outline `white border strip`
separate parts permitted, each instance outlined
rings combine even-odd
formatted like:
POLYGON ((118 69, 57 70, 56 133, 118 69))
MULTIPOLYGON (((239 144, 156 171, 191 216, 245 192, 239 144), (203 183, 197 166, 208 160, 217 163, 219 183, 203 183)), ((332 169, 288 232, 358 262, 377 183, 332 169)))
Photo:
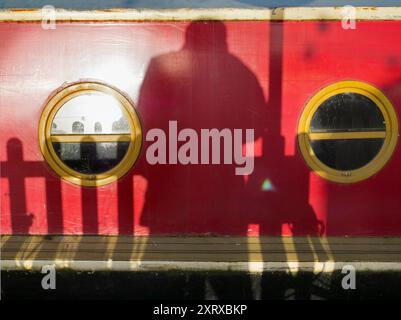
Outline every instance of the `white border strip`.
POLYGON ((238 271, 254 273, 258 273, 266 271, 282 271, 294 273, 300 270, 305 271, 312 271, 315 273, 330 273, 337 270, 341 270, 344 265, 351 265, 358 271, 372 271, 377 272, 394 271, 401 272, 401 262, 336 262, 332 261, 322 262, 200 262, 178 261, 84 261, 62 260, 3 260, 1 263, 3 270, 39 270, 46 265, 53 265, 58 269, 70 269, 80 271, 238 271))
MULTIPOLYGON (((100 10, 80 11, 74 10, 56 9, 54 17, 56 21, 101 21, 105 22, 110 21, 178 21, 209 20, 235 20, 272 21, 291 20, 295 21, 312 20, 339 20, 343 19, 343 7, 292 7, 288 8, 262 9, 230 8, 202 9, 199 8, 193 9, 186 8, 176 9, 120 9, 100 10)), ((401 7, 356 7, 356 20, 401 20, 401 7)), ((0 22, 26 22, 48 20, 43 14, 41 9, 7 9, 5 10, 0 10, 0 22)), ((45 14, 50 14, 47 10, 45 14)))

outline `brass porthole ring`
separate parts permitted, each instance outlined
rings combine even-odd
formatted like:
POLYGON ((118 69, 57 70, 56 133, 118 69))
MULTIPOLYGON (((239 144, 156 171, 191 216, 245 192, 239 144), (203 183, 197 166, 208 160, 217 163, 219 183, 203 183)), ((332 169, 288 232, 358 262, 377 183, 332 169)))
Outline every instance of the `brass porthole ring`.
POLYGON ((133 104, 126 95, 112 86, 97 81, 83 81, 69 84, 56 91, 48 100, 41 115, 39 123, 39 142, 41 151, 46 161, 54 172, 63 179, 74 184, 88 187, 101 186, 111 183, 125 175, 135 163, 140 153, 142 142, 142 130, 139 118, 133 104))
POLYGON ((398 125, 397 116, 393 106, 381 90, 367 83, 358 81, 341 81, 325 87, 313 96, 305 107, 300 118, 298 128, 298 142, 300 150, 308 166, 321 177, 338 183, 354 183, 368 178, 380 171, 392 156, 398 139, 398 125))

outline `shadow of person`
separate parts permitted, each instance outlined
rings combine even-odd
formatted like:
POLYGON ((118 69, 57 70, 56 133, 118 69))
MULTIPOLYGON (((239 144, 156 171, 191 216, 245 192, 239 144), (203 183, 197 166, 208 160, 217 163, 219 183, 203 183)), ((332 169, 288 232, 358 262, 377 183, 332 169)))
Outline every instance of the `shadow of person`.
MULTIPOLYGON (((216 129, 220 131, 227 128, 233 133, 233 129, 243 129, 243 145, 245 141, 245 129, 254 129, 255 139, 259 136, 262 129, 260 116, 265 106, 263 92, 255 75, 236 57, 228 51, 226 28, 224 23, 216 22, 191 22, 185 31, 185 43, 180 51, 169 53, 153 58, 150 63, 141 89, 138 107, 145 132, 157 127, 166 133, 169 143, 169 121, 177 121, 178 130, 186 128, 194 129, 198 134, 198 160, 185 166, 175 159, 174 150, 168 147, 167 164, 159 164, 151 167, 147 165, 142 173, 148 182, 148 186, 145 203, 141 219, 141 224, 148 227, 150 235, 181 235, 185 234, 208 235, 247 235, 248 221, 246 204, 243 200, 245 189, 245 178, 235 173, 236 163, 223 164, 225 152, 225 138, 220 137, 220 164, 211 164, 212 153, 217 151, 210 148, 202 148, 200 138, 202 129, 216 129), (205 152, 209 152, 209 164, 200 164, 200 160, 205 152)), ((238 261, 247 261, 249 255, 245 252, 238 255, 238 261)), ((145 141, 146 151, 153 142, 145 141)), ((151 258, 149 251, 142 259, 151 258)), ((178 141, 178 149, 185 142, 178 141)), ((251 296, 250 289, 245 295, 251 296)))
POLYGON ((319 220, 314 209, 309 202, 309 176, 310 172, 302 161, 301 156, 297 153, 293 156, 285 156, 278 146, 276 151, 274 141, 279 141, 278 136, 268 134, 263 137, 264 149, 269 148, 269 157, 258 159, 255 163, 255 174, 249 179, 249 192, 253 197, 255 220, 259 225, 260 234, 270 238, 261 238, 261 250, 264 263, 274 262, 287 263, 287 273, 264 272, 261 281, 261 299, 310 299, 313 294, 323 297, 328 293, 314 287, 314 283, 319 280, 319 274, 314 274, 312 270, 306 270, 302 267, 302 263, 328 262, 329 258, 325 251, 321 238, 325 232, 325 224, 319 220), (293 262, 296 270, 292 273, 290 266, 293 262), (265 181, 269 181, 267 189, 265 181))

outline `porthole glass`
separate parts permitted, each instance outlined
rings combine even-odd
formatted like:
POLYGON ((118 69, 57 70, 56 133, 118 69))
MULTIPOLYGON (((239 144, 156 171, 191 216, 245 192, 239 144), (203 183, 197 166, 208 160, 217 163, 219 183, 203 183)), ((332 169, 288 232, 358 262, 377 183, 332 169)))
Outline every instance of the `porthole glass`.
POLYGON ((313 170, 323 177, 336 182, 356 182, 367 178, 381 169, 391 156, 398 137, 398 125, 395 112, 390 102, 380 90, 366 83, 353 81, 345 81, 328 86, 316 94, 307 105, 300 119, 298 139, 301 151, 306 161, 313 170))
POLYGON ((51 97, 45 108, 41 119, 39 132, 42 152, 50 166, 63 178, 76 184, 88 186, 99 186, 114 181, 126 173, 138 157, 142 141, 140 122, 132 104, 120 91, 104 84, 92 82, 71 84, 51 97))
POLYGON ((372 100, 361 94, 353 92, 347 92, 334 95, 323 102, 313 115, 310 126, 310 132, 333 132, 337 131, 341 132, 372 131, 385 131, 385 124, 382 112, 372 100))
POLYGON ((327 140, 312 140, 311 145, 314 153, 320 161, 331 168, 338 170, 355 170, 364 166, 374 159, 379 152, 383 144, 384 139, 329 139, 327 140))

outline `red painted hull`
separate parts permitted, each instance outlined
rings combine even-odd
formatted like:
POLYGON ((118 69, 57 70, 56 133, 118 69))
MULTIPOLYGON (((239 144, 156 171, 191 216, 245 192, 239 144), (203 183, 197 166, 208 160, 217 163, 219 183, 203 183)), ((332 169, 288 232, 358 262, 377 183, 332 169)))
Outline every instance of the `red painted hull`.
POLYGON ((343 30, 340 22, 243 22, 197 22, 189 28, 189 23, 177 22, 102 24, 98 23, 57 24, 56 30, 42 30, 39 23, 0 23, 0 55, 1 97, 0 101, 1 205, 1 233, 6 234, 145 234, 306 235, 401 235, 401 148, 397 146, 392 158, 378 174, 362 182, 346 185, 326 181, 310 171, 297 148, 297 124, 305 104, 323 86, 338 81, 351 79, 370 83, 381 89, 393 103, 397 113, 401 113, 401 41, 401 21, 372 21, 358 22, 356 30, 343 30), (179 129, 224 128, 254 128, 257 141, 254 173, 246 178, 234 175, 234 165, 149 165, 144 156, 149 143, 145 141, 139 160, 127 175, 117 183, 97 188, 81 188, 61 180, 47 165, 40 151, 38 139, 38 124, 44 105, 50 94, 64 83, 90 78, 110 83, 128 94, 135 104, 141 118, 144 133, 155 127, 167 130, 169 120, 177 120, 179 129), (268 179, 272 185, 271 190, 262 190, 263 183, 268 179))

